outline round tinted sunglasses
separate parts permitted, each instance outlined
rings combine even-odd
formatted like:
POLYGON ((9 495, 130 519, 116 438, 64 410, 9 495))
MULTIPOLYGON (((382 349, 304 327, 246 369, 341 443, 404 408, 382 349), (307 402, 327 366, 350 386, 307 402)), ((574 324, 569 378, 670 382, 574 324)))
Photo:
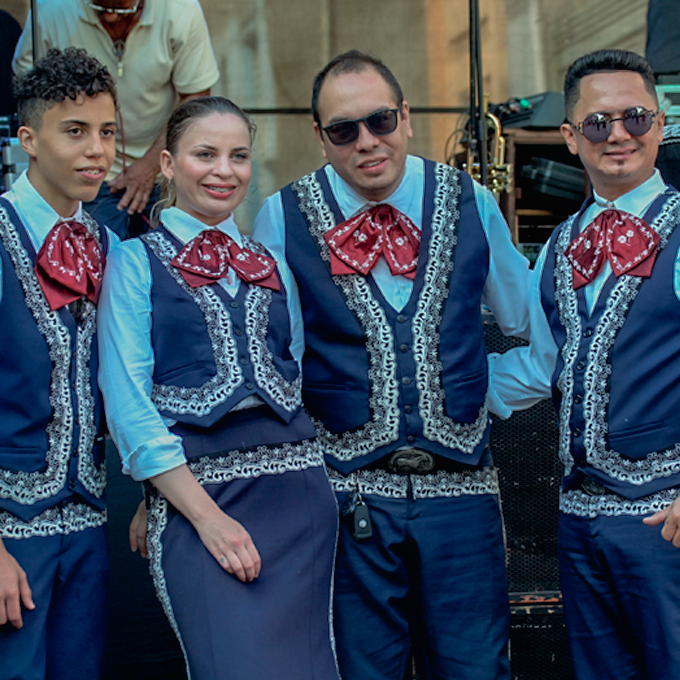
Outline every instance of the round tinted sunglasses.
POLYGON ((609 118, 607 114, 601 113, 592 113, 577 125, 569 123, 587 139, 596 144, 604 141, 610 136, 612 123, 616 121, 622 121, 624 127, 631 136, 640 136, 646 134, 650 129, 655 118, 658 114, 639 106, 627 109, 621 118, 609 118))
POLYGON ((352 143, 359 137, 359 123, 364 122, 369 131, 374 135, 379 136, 383 136, 393 132, 397 128, 399 107, 374 113, 363 118, 335 123, 321 129, 327 134, 330 141, 335 145, 340 146, 352 143))

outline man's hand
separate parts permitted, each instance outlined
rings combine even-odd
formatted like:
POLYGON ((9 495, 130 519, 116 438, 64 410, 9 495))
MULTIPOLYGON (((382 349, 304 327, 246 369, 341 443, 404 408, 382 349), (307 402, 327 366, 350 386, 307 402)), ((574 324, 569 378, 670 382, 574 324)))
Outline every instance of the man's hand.
POLYGON ((664 523, 664 525, 661 531, 661 536, 666 540, 671 542, 676 548, 680 548, 680 497, 667 507, 651 516, 643 519, 643 522, 648 525, 653 526, 664 523))
POLYGON ((131 164, 124 173, 119 174, 109 185, 111 192, 113 193, 126 189, 117 206, 120 211, 127 210, 128 215, 144 212, 155 183, 156 176, 160 170, 159 157, 152 147, 146 155, 131 164))
POLYGON ((0 540, 0 626, 9 622, 17 628, 21 628, 23 624, 21 613, 21 604, 31 610, 35 608, 30 587, 25 573, 13 556, 8 553, 0 540))
POLYGON ((147 558, 148 554, 146 541, 147 533, 147 518, 145 501, 141 501, 129 526, 129 539, 131 551, 134 553, 138 550, 142 558, 147 558))

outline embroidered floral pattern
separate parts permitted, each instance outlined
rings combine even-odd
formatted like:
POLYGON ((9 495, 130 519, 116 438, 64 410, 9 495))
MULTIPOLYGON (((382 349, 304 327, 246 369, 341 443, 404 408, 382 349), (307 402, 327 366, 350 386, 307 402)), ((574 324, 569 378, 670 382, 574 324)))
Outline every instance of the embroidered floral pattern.
POLYGON ((621 496, 610 494, 598 496, 593 496, 578 490, 565 492, 561 492, 559 506, 562 513, 583 517, 595 518, 599 515, 613 516, 630 515, 646 515, 654 513, 666 507, 678 497, 678 489, 667 489, 636 500, 629 500, 621 496))
POLYGON ((302 376, 300 372, 292 383, 285 380, 275 366, 273 356, 267 344, 267 340, 269 313, 272 297, 271 289, 258 286, 251 286, 245 297, 245 323, 248 339, 248 347, 253 365, 255 380, 260 387, 267 392, 274 402, 289 412, 296 412, 302 404, 301 390, 302 384, 302 376))
POLYGON ((458 171, 447 166, 437 165, 432 233, 428 250, 428 260, 423 287, 417 305, 413 321, 413 350, 416 367, 416 381, 419 391, 419 410, 423 423, 423 433, 427 438, 451 449, 458 449, 468 454, 472 453, 482 440, 488 423, 488 413, 486 404, 482 405, 474 422, 469 424, 457 422, 446 415, 442 365, 439 356, 439 332, 444 307, 449 294, 450 277, 454 267, 454 255, 457 242, 457 232, 460 215, 459 204, 462 190, 458 171))
POLYGON ((429 475, 401 475, 382 470, 359 470, 346 476, 327 465, 328 477, 335 492, 351 492, 358 489, 361 494, 377 495, 386 498, 405 499, 409 497, 409 480, 411 486, 413 499, 452 497, 459 497, 465 495, 499 494, 499 486, 496 468, 490 466, 468 472, 452 472, 442 471, 429 475))
MULTIPOLYGON (((585 390, 583 405, 586 426, 584 436, 588 462, 614 479, 638 486, 680 472, 680 444, 664 451, 651 452, 642 459, 632 460, 607 447, 609 393, 602 387, 607 385, 612 371, 610 356, 616 338, 624 324, 629 310, 639 291, 641 278, 624 274, 617 280, 607 300, 605 309, 598 321, 588 353, 584 384, 585 390)), ((571 266, 563 254, 569 239, 573 217, 562 228, 556 243, 555 294, 561 322, 568 335, 562 351, 564 367, 558 379, 558 387, 563 395, 560 413, 560 456, 568 473, 574 465, 570 450, 570 430, 569 426, 573 393, 573 365, 577 355, 581 332, 577 298, 571 284, 571 266)), ((665 247, 674 228, 680 221, 680 196, 672 194, 650 226, 661 238, 658 247, 659 252, 665 247)))
MULTIPOLYGON (((71 335, 58 313, 50 309, 34 271, 34 266, 4 208, 0 208, 0 238, 14 266, 15 272, 24 293, 26 303, 36 323, 38 330, 45 339, 53 366, 50 384, 49 401, 53 413, 46 429, 48 444, 44 468, 35 472, 14 471, 0 468, 0 496, 27 506, 56 495, 64 486, 73 444, 74 408, 70 386, 71 348, 71 335)), ((78 413, 81 423, 79 445, 78 477, 89 492, 98 497, 103 494, 105 483, 105 470, 103 465, 96 469, 91 454, 94 437, 94 405, 89 368, 90 353, 96 327, 96 310, 89 301, 84 301, 85 318, 76 338, 76 392, 78 400, 78 413)), ((101 246, 99 225, 85 213, 83 221, 101 246)))
POLYGON ((56 507, 50 508, 31 520, 25 521, 8 512, 0 512, 0 539, 23 539, 35 537, 47 537, 57 535, 64 535, 101 526, 107 521, 106 510, 97 510, 86 504, 71 503, 64 506, 61 510, 56 507))

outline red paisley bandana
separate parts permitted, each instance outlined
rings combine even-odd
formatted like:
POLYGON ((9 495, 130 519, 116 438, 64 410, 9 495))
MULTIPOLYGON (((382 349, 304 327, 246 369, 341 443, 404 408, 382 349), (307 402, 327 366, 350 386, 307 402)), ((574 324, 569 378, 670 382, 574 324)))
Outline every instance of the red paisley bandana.
POLYGON ((175 266, 190 286, 197 287, 215 282, 221 278, 228 278, 230 266, 243 281, 280 291, 280 285, 276 271, 276 263, 273 259, 246 248, 240 248, 231 237, 217 229, 206 229, 186 244, 182 250, 172 259, 171 264, 175 266))
POLYGON ((55 310, 85 296, 96 305, 101 285, 105 259, 102 249, 87 227, 83 224, 75 221, 60 222, 49 232, 38 253, 35 270, 39 282, 51 309, 55 310))
POLYGON ((628 274, 644 277, 650 276, 657 254, 656 248, 661 238, 645 221, 631 214, 609 208, 603 212, 576 238, 570 244, 565 253, 573 268, 573 288, 577 289, 594 280, 601 271, 607 259, 611 263, 612 270, 617 277, 628 274))
POLYGON ((323 235, 331 250, 331 274, 359 273, 366 275, 375 265, 383 254, 393 275, 401 274, 411 279, 415 278, 421 233, 406 215, 386 204, 380 204, 365 211, 329 230, 323 235))

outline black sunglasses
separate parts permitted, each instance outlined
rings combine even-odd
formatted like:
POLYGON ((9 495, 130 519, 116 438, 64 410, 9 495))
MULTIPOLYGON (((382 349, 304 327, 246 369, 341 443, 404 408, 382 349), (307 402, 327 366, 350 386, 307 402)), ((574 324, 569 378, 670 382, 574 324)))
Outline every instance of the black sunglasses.
POLYGON ((612 123, 616 121, 622 121, 627 132, 633 136, 640 136, 646 134, 650 129, 655 118, 658 114, 639 106, 627 109, 621 118, 609 118, 605 113, 592 113, 577 125, 570 123, 572 127, 579 131, 585 138, 594 143, 599 143, 604 141, 610 136, 612 123))
POLYGON ((359 123, 364 122, 369 131, 374 135, 379 136, 383 136, 393 132, 397 128, 399 107, 374 113, 363 118, 335 123, 321 129, 326 133, 330 141, 335 145, 340 146, 352 143, 359 137, 359 123))

